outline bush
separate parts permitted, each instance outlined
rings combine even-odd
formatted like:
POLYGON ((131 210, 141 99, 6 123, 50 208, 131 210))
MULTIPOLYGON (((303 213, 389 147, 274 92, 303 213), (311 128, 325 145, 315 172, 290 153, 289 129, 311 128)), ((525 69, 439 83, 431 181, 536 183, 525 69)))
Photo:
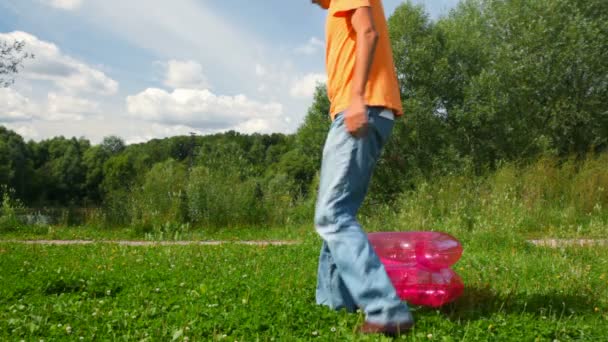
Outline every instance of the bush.
POLYGON ((210 170, 205 167, 197 167, 192 170, 186 191, 188 200, 188 214, 193 223, 207 227, 218 227, 252 225, 261 224, 266 220, 263 208, 263 194, 258 182, 254 179, 243 180, 236 174, 226 170, 210 170))
POLYGON ((155 164, 153 168, 146 174, 142 185, 138 187, 131 193, 129 209, 131 212, 130 216, 132 225, 147 227, 161 226, 167 223, 181 224, 187 221, 185 189, 187 174, 185 166, 172 159, 170 159, 164 162, 155 164))
POLYGON ((19 230, 21 228, 21 224, 18 219, 16 212, 16 210, 22 208, 22 206, 19 201, 14 199, 15 191, 5 186, 2 186, 1 190, 2 196, 2 202, 0 208, 0 232, 10 232, 19 230))
POLYGON ((584 234, 605 234, 605 227, 608 222, 608 168, 608 153, 598 157, 590 157, 578 162, 572 160, 560 161, 556 158, 544 157, 528 165, 504 164, 496 171, 481 177, 470 174, 466 174, 440 177, 430 182, 421 182, 415 190, 403 193, 396 203, 397 216, 392 224, 392 230, 440 230, 461 232, 476 231, 496 232, 497 230, 528 234, 538 234, 542 232, 561 235, 584 234))

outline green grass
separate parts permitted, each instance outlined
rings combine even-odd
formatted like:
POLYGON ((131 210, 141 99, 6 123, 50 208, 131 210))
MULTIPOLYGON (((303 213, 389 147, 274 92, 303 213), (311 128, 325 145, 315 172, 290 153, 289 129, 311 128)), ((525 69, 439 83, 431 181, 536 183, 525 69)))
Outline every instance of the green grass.
POLYGON ((132 227, 103 229, 84 226, 69 227, 63 226, 31 226, 8 232, 0 232, 0 240, 81 240, 147 240, 158 241, 199 240, 226 240, 230 241, 243 240, 299 240, 311 230, 311 225, 307 226, 287 227, 236 227, 223 229, 211 228, 205 228, 190 229, 178 232, 156 232, 144 233, 132 227))
MULTIPOLYGON (((233 244, 218 246, 177 246, 133 247, 102 244, 82 246, 41 246, 0 242, 0 334, 0 340, 15 341, 97 340, 106 340, 191 341, 225 340, 230 341, 272 341, 312 340, 327 341, 358 340, 366 341, 391 340, 378 335, 362 336, 354 332, 363 315, 337 312, 315 305, 314 296, 319 241, 313 232, 301 230, 300 245, 258 247, 233 244)), ((466 252, 455 268, 465 281, 467 291, 458 301, 439 310, 413 307, 417 324, 413 331, 398 340, 475 341, 529 341, 604 340, 608 334, 608 250, 600 248, 547 249, 530 246, 514 235, 493 233, 459 233, 466 252)))

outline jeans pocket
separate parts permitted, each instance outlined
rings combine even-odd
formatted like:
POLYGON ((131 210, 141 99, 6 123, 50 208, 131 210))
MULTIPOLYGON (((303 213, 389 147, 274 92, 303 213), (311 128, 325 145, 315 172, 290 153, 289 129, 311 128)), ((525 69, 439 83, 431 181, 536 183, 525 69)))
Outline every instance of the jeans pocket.
POLYGON ((384 146, 388 140, 392 132, 395 122, 396 121, 378 115, 374 119, 374 125, 381 140, 380 143, 380 147, 384 146))

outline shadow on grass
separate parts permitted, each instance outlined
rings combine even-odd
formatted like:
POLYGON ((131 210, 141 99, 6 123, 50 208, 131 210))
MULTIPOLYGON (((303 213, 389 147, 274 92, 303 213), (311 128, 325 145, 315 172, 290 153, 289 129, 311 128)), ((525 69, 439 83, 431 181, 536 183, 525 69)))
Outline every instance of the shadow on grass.
POLYGON ((473 287, 471 288, 466 288, 464 294, 456 301, 441 308, 440 311, 447 316, 450 320, 459 321, 469 321, 482 319, 490 316, 495 313, 502 313, 509 314, 518 313, 522 314, 524 313, 541 316, 562 315, 566 316, 591 313, 599 299, 588 296, 555 292, 534 294, 524 293, 516 293, 498 294, 490 288, 485 288, 473 287))
POLYGON ((87 284, 83 281, 75 279, 60 279, 49 282, 44 289, 44 293, 47 295, 56 295, 72 293, 84 293, 95 298, 100 297, 113 297, 122 291, 122 286, 115 284, 106 282, 102 282, 91 284, 87 284))

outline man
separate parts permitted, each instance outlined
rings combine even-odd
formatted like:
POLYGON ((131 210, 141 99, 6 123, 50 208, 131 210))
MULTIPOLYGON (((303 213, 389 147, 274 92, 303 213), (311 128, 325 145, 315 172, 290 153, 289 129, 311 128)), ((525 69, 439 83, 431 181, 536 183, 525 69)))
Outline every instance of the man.
POLYGON ((315 227, 323 242, 319 262, 316 302, 336 310, 346 309, 352 312, 361 307, 366 316, 365 323, 359 328, 362 333, 382 333, 392 335, 401 333, 413 327, 413 318, 407 305, 400 300, 384 268, 369 242, 366 234, 356 219, 356 214, 365 197, 374 166, 393 128, 395 116, 402 116, 402 108, 384 11, 380 0, 311 0, 328 11, 326 27, 326 65, 328 76, 328 94, 331 104, 330 112, 332 123, 324 146, 319 190, 315 213, 315 227))

